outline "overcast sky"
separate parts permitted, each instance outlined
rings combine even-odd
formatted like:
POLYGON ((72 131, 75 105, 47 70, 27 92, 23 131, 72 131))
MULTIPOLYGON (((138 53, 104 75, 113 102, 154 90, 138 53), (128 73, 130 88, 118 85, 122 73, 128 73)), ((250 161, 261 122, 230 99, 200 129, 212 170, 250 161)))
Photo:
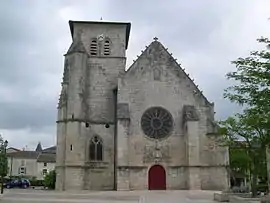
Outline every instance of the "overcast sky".
POLYGON ((82 20, 93 21, 98 20, 102 17, 104 21, 124 21, 132 23, 131 33, 128 52, 128 66, 145 47, 149 44, 155 36, 169 49, 195 81, 210 101, 215 102, 217 119, 225 118, 235 112, 237 108, 222 98, 223 89, 230 84, 225 78, 226 73, 234 69, 230 61, 240 56, 245 56, 252 50, 258 47, 256 39, 261 36, 270 37, 270 0, 228 0, 224 1, 210 0, 172 0, 168 1, 160 0, 139 0, 135 1, 119 0, 38 0, 1 0, 0 5, 0 17, 1 21, 0 32, 0 59, 1 63, 0 74, 0 133, 4 138, 9 140, 11 146, 21 148, 26 146, 32 150, 40 140, 44 148, 55 144, 56 132, 56 109, 63 69, 63 57, 71 42, 68 20, 82 20))

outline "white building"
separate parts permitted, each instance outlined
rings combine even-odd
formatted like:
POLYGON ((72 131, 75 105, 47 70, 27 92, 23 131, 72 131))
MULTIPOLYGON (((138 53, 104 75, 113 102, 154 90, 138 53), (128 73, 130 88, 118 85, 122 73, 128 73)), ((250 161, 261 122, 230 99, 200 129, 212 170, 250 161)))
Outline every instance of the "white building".
POLYGON ((26 151, 22 150, 22 151, 19 150, 14 148, 10 148, 8 149, 7 153, 8 159, 8 177, 21 177, 32 178, 34 177, 39 180, 43 180, 44 177, 49 171, 54 170, 55 166, 55 153, 56 147, 53 147, 42 150, 40 143, 35 151, 26 151))

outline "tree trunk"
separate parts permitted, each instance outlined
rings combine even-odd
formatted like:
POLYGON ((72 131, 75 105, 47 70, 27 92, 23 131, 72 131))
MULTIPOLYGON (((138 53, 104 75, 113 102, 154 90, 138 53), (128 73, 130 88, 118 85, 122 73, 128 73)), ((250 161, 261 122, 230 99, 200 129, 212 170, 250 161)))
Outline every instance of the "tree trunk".
POLYGON ((1 194, 3 194, 4 188, 4 176, 1 176, 1 194))
POLYGON ((253 160, 252 163, 253 161, 252 165, 253 163, 252 170, 253 168, 252 173, 252 185, 251 183, 252 189, 251 187, 252 191, 252 197, 256 197, 257 195, 257 190, 258 174, 258 161, 259 161, 257 156, 253 156, 253 160))
POLYGON ((267 170, 267 179, 268 187, 268 191, 270 191, 270 148, 268 145, 266 148, 266 156, 267 170))
POLYGON ((251 183, 252 189, 252 197, 256 197, 257 195, 257 173, 256 168, 253 173, 252 180, 252 185, 251 183))

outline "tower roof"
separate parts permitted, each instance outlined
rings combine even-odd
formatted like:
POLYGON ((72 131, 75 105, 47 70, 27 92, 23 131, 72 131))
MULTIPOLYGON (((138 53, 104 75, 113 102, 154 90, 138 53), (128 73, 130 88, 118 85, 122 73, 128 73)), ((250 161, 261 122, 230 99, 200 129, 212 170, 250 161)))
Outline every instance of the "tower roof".
POLYGON ((128 47, 129 37, 130 35, 131 23, 125 22, 114 22, 98 21, 71 21, 70 19, 69 23, 71 34, 73 39, 74 30, 74 26, 75 22, 77 24, 95 24, 112 25, 126 25, 126 50, 128 47))
POLYGON ((35 151, 37 152, 41 152, 42 151, 42 147, 40 141, 37 146, 35 151))

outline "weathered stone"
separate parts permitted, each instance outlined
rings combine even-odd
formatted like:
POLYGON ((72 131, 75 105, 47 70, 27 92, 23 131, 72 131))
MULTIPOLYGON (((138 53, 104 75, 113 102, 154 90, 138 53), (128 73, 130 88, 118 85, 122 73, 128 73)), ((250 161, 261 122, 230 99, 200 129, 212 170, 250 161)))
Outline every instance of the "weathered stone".
POLYGON ((231 194, 225 193, 220 192, 218 193, 214 193, 214 200, 218 202, 229 202, 229 195, 231 194))
MULTIPOLYGON (((216 132, 213 126, 214 118, 214 108, 180 66, 159 41, 155 39, 141 54, 126 72, 126 50, 128 42, 130 23, 84 22, 70 22, 73 38, 73 42, 66 56, 63 87, 58 109, 57 134, 57 178, 56 189, 61 190, 134 190, 155 189, 156 185, 151 185, 155 177, 154 170, 160 169, 158 177, 163 179, 162 189, 174 190, 181 189, 192 189, 222 190, 227 188, 228 184, 227 168, 228 162, 228 149, 216 144, 215 136, 207 136, 207 133, 216 132), (90 146, 90 141, 93 136, 99 136, 102 147, 91 151, 90 146), (150 122, 142 122, 142 116, 146 110, 155 107, 151 114, 150 122), (162 108, 167 111, 157 111, 162 108)), ((148 119, 147 114, 144 119, 148 119)))
POLYGON ((184 105, 183 112, 184 110, 184 117, 185 121, 198 121, 199 119, 198 113, 197 112, 194 106, 190 105, 184 105))
POLYGON ((127 103, 118 103, 117 110, 117 118, 120 119, 130 119, 130 116, 129 107, 127 103))

